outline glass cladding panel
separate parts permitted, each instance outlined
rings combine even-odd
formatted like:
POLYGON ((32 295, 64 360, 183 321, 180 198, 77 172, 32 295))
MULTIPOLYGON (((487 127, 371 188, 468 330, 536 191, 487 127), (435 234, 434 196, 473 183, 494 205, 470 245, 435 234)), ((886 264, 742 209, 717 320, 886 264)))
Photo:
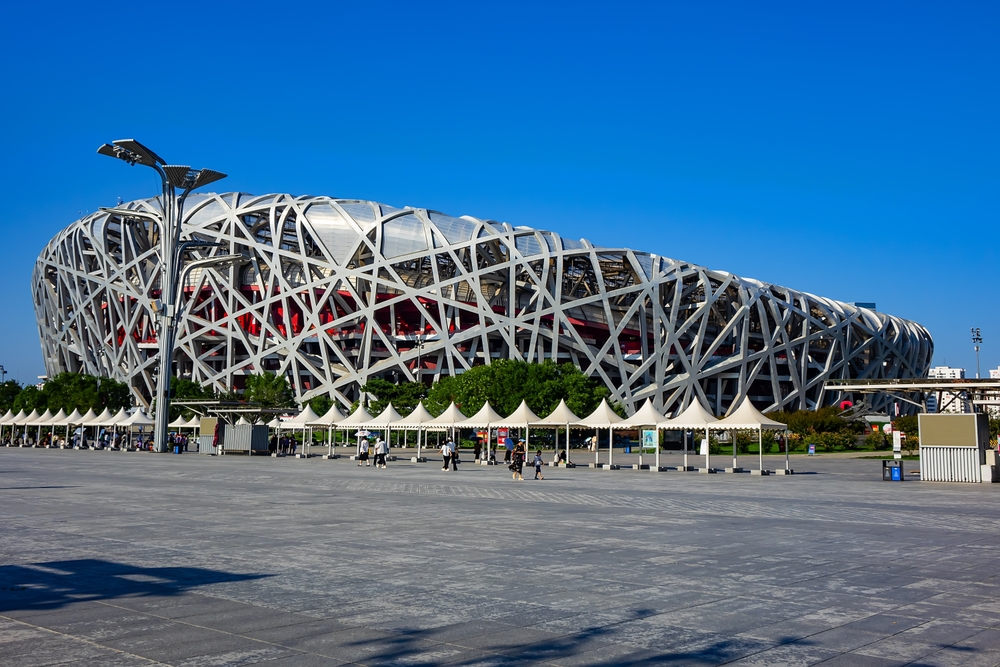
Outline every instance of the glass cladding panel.
POLYGON ((382 255, 387 258, 392 258, 416 252, 424 251, 428 249, 423 223, 411 214, 389 220, 383 224, 382 237, 382 255))
POLYGON ((373 223, 376 218, 375 214, 370 204, 366 202, 358 203, 340 203, 340 206, 355 220, 360 223, 373 223))
POLYGON ((653 258, 650 254, 636 252, 635 257, 643 271, 647 280, 651 280, 653 273, 653 258))
POLYGON ((329 204, 313 204, 306 209, 305 216, 312 231, 314 238, 323 244, 329 254, 338 264, 343 265, 349 258, 358 241, 359 236, 354 227, 339 211, 329 204))
POLYGON ((381 217, 385 217, 394 213, 397 213, 403 210, 403 209, 398 208, 383 204, 380 204, 381 212, 381 217))
POLYGON ((548 250, 550 253, 556 249, 556 244, 555 239, 550 232, 541 232, 542 236, 547 244, 548 250))
POLYGON ((542 250, 540 245, 535 235, 526 235, 515 237, 515 248, 524 256, 531 256, 541 254, 542 250))
POLYGON ((449 243, 454 244, 470 240, 478 224, 468 220, 459 218, 455 218, 434 212, 428 212, 428 216, 438 229, 442 232, 449 243))
POLYGON ((200 206, 196 203, 192 204, 190 196, 184 208, 192 213, 185 215, 185 224, 196 226, 200 226, 206 223, 218 220, 225 217, 228 213, 227 208, 214 197, 209 200, 200 206))
POLYGON ((583 249, 586 247, 581 241, 564 238, 562 238, 563 249, 566 250, 583 249))

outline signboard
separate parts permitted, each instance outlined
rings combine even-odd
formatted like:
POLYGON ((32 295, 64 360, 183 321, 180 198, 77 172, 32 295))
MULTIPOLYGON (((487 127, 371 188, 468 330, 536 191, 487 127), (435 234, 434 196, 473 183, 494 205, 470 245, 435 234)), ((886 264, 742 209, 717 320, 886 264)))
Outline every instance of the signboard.
POLYGON ((650 449, 655 451, 657 449, 658 445, 657 439, 658 431, 654 430, 642 430, 642 450, 650 449))
POLYGON ((809 444, 808 447, 808 455, 810 456, 814 456, 816 452, 816 445, 814 444, 809 444))
POLYGON ((894 459, 901 459, 901 455, 902 433, 899 431, 892 431, 894 459))
POLYGON ((709 455, 709 443, 708 439, 703 438, 700 442, 700 455, 707 456, 709 455))
POLYGON ((497 431, 497 435, 499 440, 501 441, 507 437, 508 437, 508 429, 506 428, 498 428, 497 431))

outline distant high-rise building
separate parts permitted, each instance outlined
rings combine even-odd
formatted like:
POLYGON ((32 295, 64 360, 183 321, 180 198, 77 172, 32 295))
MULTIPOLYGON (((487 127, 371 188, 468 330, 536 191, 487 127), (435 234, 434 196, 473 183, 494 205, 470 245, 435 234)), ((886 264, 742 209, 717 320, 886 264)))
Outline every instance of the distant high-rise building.
MULTIPOLYGON (((927 412, 932 413, 959 413, 972 412, 966 392, 955 393, 938 391, 927 398, 927 412)), ((965 369, 946 366, 939 366, 928 369, 928 379, 952 380, 965 379, 965 369)))

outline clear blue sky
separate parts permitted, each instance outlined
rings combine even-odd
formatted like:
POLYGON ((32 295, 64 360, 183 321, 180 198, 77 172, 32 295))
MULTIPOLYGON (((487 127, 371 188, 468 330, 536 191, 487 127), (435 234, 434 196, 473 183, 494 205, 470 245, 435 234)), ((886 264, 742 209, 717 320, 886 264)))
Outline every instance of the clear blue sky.
POLYGON ((44 373, 30 297, 30 268, 47 239, 84 212, 157 193, 153 173, 96 155, 98 144, 134 136, 171 161, 229 172, 224 189, 354 197, 502 220, 653 252, 847 301, 876 301, 880 310, 920 321, 936 338, 935 362, 975 369, 969 327, 983 330, 982 371, 1000 365, 1000 315, 996 307, 1000 21, 998 3, 734 3, 435 3, 189 3, 185 14, 151 3, 38 3, 6 5, 0 31, 4 94, 0 107, 1 289, 0 364, 22 382, 44 373))

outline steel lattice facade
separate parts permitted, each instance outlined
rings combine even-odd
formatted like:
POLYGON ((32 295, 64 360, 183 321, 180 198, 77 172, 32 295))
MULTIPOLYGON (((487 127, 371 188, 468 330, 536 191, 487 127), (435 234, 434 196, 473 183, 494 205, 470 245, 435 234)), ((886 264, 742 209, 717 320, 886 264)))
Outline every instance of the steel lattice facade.
MULTIPOLYGON (((351 404, 368 378, 430 381, 500 358, 571 362, 608 386, 614 398, 634 410, 649 396, 664 413, 674 413, 697 398, 720 415, 748 396, 761 410, 811 408, 840 400, 823 388, 826 378, 924 378, 934 347, 928 331, 916 323, 870 310, 639 251, 598 247, 554 233, 469 217, 455 218, 432 211, 325 197, 228 193, 191 196, 186 204, 182 238, 220 242, 219 252, 248 254, 254 261, 241 267, 190 272, 182 287, 183 308, 174 361, 175 374, 222 389, 241 388, 245 375, 266 371, 286 374, 301 400, 328 393, 343 405, 351 404)), ((130 383, 141 402, 147 402, 156 381, 156 320, 150 306, 159 296, 158 225, 139 219, 100 213, 82 218, 58 234, 39 256, 33 278, 33 295, 47 372, 76 371, 107 375, 130 383)), ((159 213, 157 199, 128 203, 123 208, 159 213)))

